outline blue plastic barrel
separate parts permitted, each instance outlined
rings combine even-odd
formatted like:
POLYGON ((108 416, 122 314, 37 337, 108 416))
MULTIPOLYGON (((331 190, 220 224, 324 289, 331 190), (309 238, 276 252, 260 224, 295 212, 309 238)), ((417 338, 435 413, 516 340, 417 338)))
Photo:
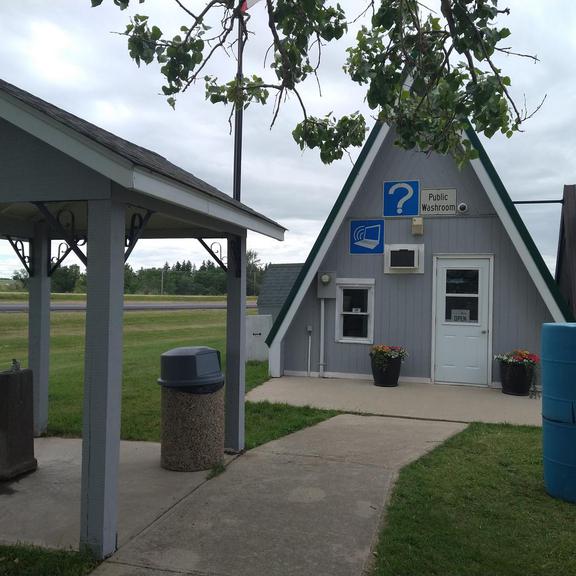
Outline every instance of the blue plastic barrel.
POLYGON ((576 324, 544 324, 542 329, 541 360, 544 477, 545 489, 551 496, 576 503, 576 324))

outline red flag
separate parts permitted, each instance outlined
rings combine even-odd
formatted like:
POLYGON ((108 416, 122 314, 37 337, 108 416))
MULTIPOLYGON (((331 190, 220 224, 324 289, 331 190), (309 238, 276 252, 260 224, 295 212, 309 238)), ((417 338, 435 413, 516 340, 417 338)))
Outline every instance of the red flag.
POLYGON ((241 12, 245 12, 253 6, 260 0, 244 0, 240 8, 241 12))

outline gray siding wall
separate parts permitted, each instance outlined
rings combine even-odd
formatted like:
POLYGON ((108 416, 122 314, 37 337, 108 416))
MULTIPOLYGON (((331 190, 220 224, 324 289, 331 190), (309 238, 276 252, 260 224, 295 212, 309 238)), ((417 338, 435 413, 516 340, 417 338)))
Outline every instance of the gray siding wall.
MULTIPOLYGON (((539 335, 541 323, 553 321, 545 305, 471 168, 458 169, 450 157, 403 151, 391 146, 389 138, 383 147, 380 157, 373 166, 320 268, 326 270, 336 270, 339 278, 375 278, 374 342, 407 346, 410 355, 403 367, 403 376, 431 378, 433 254, 492 254, 494 259, 493 328, 493 354, 520 347, 538 351, 540 347, 539 335), (350 255, 348 234, 350 218, 382 218, 383 182, 389 180, 411 180, 418 179, 422 188, 457 188, 457 202, 467 202, 470 211, 465 215, 424 218, 424 236, 411 235, 411 218, 385 219, 385 240, 386 244, 405 243, 425 243, 425 274, 384 274, 384 255, 350 255)), ((306 371, 306 325, 313 326, 312 371, 318 371, 319 355, 319 302, 314 281, 293 321, 284 341, 284 369, 290 371, 306 371)), ((370 374, 369 345, 363 344, 339 343, 335 341, 335 300, 326 300, 325 349, 326 371, 359 374, 370 374)), ((498 370, 494 370, 492 380, 499 380, 498 370)))
POLYGON ((110 183, 108 179, 6 121, 0 118, 0 153, 1 163, 0 178, 1 202, 24 201, 58 200, 57 192, 61 192, 64 199, 102 199, 110 196, 110 183))
POLYGON ((273 323, 276 319, 281 309, 281 307, 274 307, 258 305, 258 314, 263 315, 268 315, 272 316, 272 321, 273 323))

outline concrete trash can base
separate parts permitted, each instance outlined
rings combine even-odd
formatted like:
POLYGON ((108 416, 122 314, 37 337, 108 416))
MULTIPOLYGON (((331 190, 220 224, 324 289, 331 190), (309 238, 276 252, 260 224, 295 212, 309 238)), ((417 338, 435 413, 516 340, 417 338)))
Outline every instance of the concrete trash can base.
POLYGON ((34 455, 33 404, 33 375, 31 370, 27 369, 19 371, 0 372, 0 481, 7 481, 37 469, 37 462, 34 455))
POLYGON ((161 376, 157 382, 162 386, 161 396, 162 408, 161 423, 161 466, 166 469, 177 471, 197 471, 209 469, 221 463, 224 455, 224 378, 221 371, 220 355, 218 351, 207 347, 185 347, 173 349, 161 355, 161 376))
POLYGON ((224 387, 211 394, 196 395, 186 392, 180 392, 175 389, 163 387, 161 392, 162 412, 161 459, 162 468, 175 471, 197 471, 210 469, 222 462, 224 450, 224 387))

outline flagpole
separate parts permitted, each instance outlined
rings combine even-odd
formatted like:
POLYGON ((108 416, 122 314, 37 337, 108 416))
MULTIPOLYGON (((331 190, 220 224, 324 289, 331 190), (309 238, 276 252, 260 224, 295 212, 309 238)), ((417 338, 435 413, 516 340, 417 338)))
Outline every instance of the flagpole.
MULTIPOLYGON (((233 185, 233 198, 239 202, 241 199, 241 179, 242 157, 243 107, 243 98, 236 101, 235 116, 234 160, 233 185)), ((238 89, 241 90, 243 81, 243 60, 244 38, 244 18, 241 9, 237 9, 238 29, 238 47, 236 80, 238 89)))

